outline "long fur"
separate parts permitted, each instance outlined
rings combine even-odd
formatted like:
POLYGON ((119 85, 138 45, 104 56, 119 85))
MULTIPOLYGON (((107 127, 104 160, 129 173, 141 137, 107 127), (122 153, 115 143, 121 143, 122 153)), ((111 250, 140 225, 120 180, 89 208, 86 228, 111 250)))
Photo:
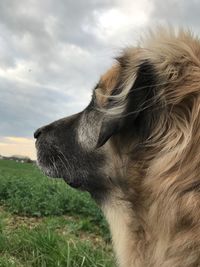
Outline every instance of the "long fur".
POLYGON ((93 92, 92 100, 86 109, 79 113, 52 123, 37 130, 35 134, 39 165, 47 175, 64 178, 66 182, 73 187, 88 191, 101 207, 109 223, 118 264, 121 267, 200 267, 200 41, 189 32, 161 29, 152 33, 137 47, 129 47, 117 59, 114 66, 105 74, 101 78, 93 92))
MULTIPOLYGON (((147 101, 142 108, 143 110, 152 107, 159 115, 150 134, 142 145, 142 153, 134 152, 135 146, 129 139, 129 148, 119 154, 121 158, 125 154, 137 153, 137 156, 132 155, 123 166, 125 175, 124 180, 128 181, 129 189, 122 188, 121 192, 113 195, 103 208, 111 229, 114 244, 120 267, 191 267, 200 266, 200 140, 200 43, 198 39, 193 37, 191 33, 182 31, 177 33, 162 30, 153 34, 138 48, 128 48, 120 60, 126 59, 126 69, 124 74, 125 88, 121 94, 109 97, 115 101, 111 108, 103 108, 103 112, 110 116, 124 116, 123 112, 126 108, 128 99, 127 95, 131 87, 130 83, 134 84, 138 66, 145 60, 151 61, 154 66, 157 77, 157 83, 153 85, 160 90, 154 98, 147 101)), ((136 88, 137 91, 144 88, 136 88)))

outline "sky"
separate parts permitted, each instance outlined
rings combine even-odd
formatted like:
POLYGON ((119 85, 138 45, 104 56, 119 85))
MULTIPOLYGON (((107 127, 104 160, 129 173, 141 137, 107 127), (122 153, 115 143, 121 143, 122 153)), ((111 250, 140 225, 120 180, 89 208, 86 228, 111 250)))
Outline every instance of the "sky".
POLYGON ((69 0, 0 0, 0 155, 24 155, 35 159, 35 153, 33 133, 36 129, 55 120, 80 111, 86 106, 90 99, 92 90, 101 75, 112 65, 113 59, 124 47, 137 44, 141 35, 158 25, 170 25, 176 27, 183 27, 191 29, 194 33, 199 34, 200 18, 199 14, 200 6, 199 0, 165 0, 81 0, 77 1, 69 0))

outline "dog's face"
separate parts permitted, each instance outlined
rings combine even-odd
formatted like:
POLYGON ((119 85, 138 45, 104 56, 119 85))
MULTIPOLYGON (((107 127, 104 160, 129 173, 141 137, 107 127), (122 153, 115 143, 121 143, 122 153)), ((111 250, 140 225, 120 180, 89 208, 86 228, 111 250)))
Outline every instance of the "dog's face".
POLYGON ((98 86, 93 91, 92 99, 89 105, 81 112, 72 116, 61 119, 39 129, 35 133, 37 153, 37 160, 39 166, 47 176, 63 178, 67 183, 73 187, 89 191, 95 198, 102 199, 105 195, 106 191, 110 188, 112 179, 114 179, 117 174, 113 162, 113 157, 111 145, 107 140, 117 131, 116 127, 117 123, 110 121, 106 122, 106 115, 101 111, 101 107, 106 106, 108 93, 107 89, 113 91, 117 84, 119 73, 119 67, 117 64, 102 78, 98 86), (100 96, 106 93, 107 97, 100 96))
POLYGON ((194 95, 195 85, 191 85, 191 77, 195 75, 195 65, 188 66, 189 62, 188 58, 189 52, 177 44, 170 46, 167 39, 165 44, 157 47, 150 43, 150 49, 142 48, 131 48, 125 51, 112 68, 102 77, 93 91, 91 102, 85 110, 72 116, 61 119, 39 129, 35 133, 38 164, 43 171, 49 176, 62 178, 73 187, 89 191, 96 199, 103 199, 113 187, 130 187, 128 178, 134 167, 132 163, 137 158, 135 166, 141 170, 144 166, 144 162, 153 158, 157 150, 162 149, 162 142, 175 121, 182 117, 181 109, 185 109, 184 102, 190 103, 190 94, 194 95), (138 167, 141 161, 143 167, 138 167), (184 78, 184 90, 183 87, 183 76, 184 78))
POLYGON ((152 83, 154 78, 153 67, 147 62, 143 62, 137 68, 139 74, 137 78, 134 71, 130 78, 130 81, 126 81, 127 77, 123 78, 126 70, 122 65, 119 60, 106 74, 102 76, 99 82, 93 91, 92 100, 86 109, 79 113, 72 116, 61 119, 39 129, 35 132, 37 152, 37 158, 39 166, 48 176, 64 178, 67 183, 73 187, 89 191, 95 197, 99 199, 105 197, 106 192, 121 182, 124 164, 127 159, 127 155, 121 156, 125 149, 127 142, 126 137, 137 138, 139 121, 135 122, 139 114, 137 110, 142 108, 143 101, 152 93, 145 90, 139 91, 132 97, 134 86, 140 87, 147 86, 152 83), (128 97, 124 94, 125 89, 130 94, 128 97), (122 94, 120 106, 118 95, 122 94), (124 104, 127 99, 128 103, 124 104))

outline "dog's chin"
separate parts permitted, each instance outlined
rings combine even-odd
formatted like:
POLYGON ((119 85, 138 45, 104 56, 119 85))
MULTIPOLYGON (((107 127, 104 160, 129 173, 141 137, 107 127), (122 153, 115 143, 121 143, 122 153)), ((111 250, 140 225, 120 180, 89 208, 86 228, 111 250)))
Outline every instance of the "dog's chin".
POLYGON ((82 190, 86 190, 86 189, 83 184, 82 182, 81 184, 81 181, 77 179, 75 179, 72 181, 68 181, 68 179, 64 178, 65 182, 71 187, 73 188, 82 190))
POLYGON ((49 177, 52 178, 63 178, 61 177, 60 177, 56 171, 51 167, 38 160, 37 159, 36 165, 37 163, 38 168, 41 170, 44 175, 49 177))
POLYGON ((56 179, 62 179, 71 187, 77 189, 85 190, 85 186, 83 184, 80 180, 81 179, 68 177, 66 175, 58 172, 57 169, 51 166, 49 166, 43 163, 44 162, 37 161, 37 165, 39 168, 43 173, 45 175, 51 178, 56 179))

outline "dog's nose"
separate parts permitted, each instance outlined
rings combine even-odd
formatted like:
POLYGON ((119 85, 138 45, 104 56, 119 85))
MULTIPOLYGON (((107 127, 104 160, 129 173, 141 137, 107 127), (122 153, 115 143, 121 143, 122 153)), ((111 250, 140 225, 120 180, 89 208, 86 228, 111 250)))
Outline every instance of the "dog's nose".
POLYGON ((42 132, 43 127, 42 127, 38 129, 34 132, 34 138, 37 139, 38 139, 42 132))

